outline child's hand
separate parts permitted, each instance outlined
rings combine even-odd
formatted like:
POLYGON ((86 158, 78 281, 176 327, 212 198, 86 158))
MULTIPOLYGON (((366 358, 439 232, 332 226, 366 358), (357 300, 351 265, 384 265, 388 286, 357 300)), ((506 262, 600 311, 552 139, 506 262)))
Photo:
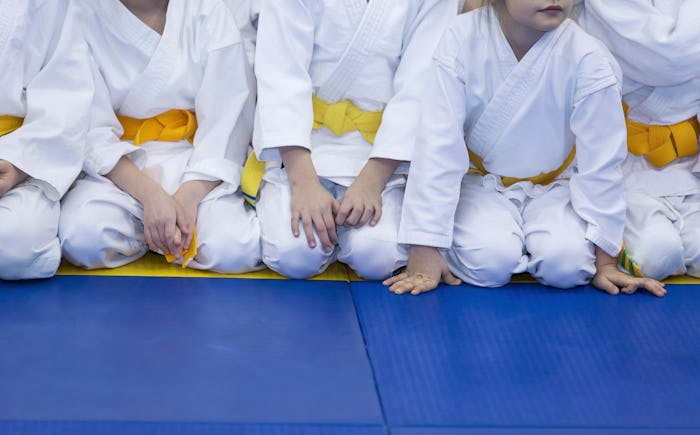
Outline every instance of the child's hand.
POLYGON ((144 230, 146 241, 149 247, 153 251, 159 251, 164 254, 170 254, 177 257, 182 250, 182 236, 176 224, 179 206, 175 200, 162 189, 154 189, 143 198, 142 202, 144 209, 144 230))
POLYGON ((458 285, 462 282, 450 272, 446 262, 438 250, 434 247, 420 246, 411 246, 407 270, 398 275, 383 281, 383 285, 390 286, 389 290, 396 294, 402 294, 410 292, 411 295, 418 295, 424 292, 431 291, 437 287, 441 279, 449 285, 458 285))
POLYGON ((341 226, 353 226, 358 228, 369 222, 369 226, 374 226, 379 222, 382 212, 382 198, 381 194, 384 187, 358 177, 354 183, 348 187, 340 202, 340 207, 335 220, 335 224, 341 226))
POLYGON ((1 197, 8 192, 18 184, 28 178, 27 174, 16 167, 8 161, 0 159, 0 197, 1 197))
POLYGON ((334 218, 339 208, 339 204, 321 184, 316 180, 292 190, 291 203, 291 227, 294 237, 300 237, 299 222, 301 221, 309 248, 316 248, 316 243, 314 232, 314 227, 325 252, 330 252, 338 242, 334 218))
POLYGON ((338 240, 335 226, 334 217, 339 208, 339 204, 320 183, 312 161, 310 151, 301 147, 290 146, 280 148, 280 152, 290 184, 291 194, 291 227, 294 237, 300 237, 299 222, 301 220, 309 248, 316 248, 316 243, 314 232, 315 228, 324 251, 331 252, 338 240))
POLYGON ((182 239, 181 251, 172 253, 178 260, 182 254, 182 250, 189 248, 192 242, 196 224, 198 207, 201 201, 215 186, 219 184, 218 182, 211 185, 207 182, 199 180, 184 182, 173 196, 173 198, 178 206, 177 211, 176 224, 181 233, 182 239))
POLYGON ((353 183, 349 186, 341 200, 340 207, 335 219, 336 225, 360 227, 369 222, 369 226, 374 226, 379 222, 382 212, 382 193, 388 181, 400 163, 399 161, 381 158, 370 158, 353 183))
POLYGON ((617 295, 621 292, 627 294, 634 294, 638 288, 643 288, 658 297, 663 297, 667 292, 664 288, 664 284, 656 280, 649 278, 643 278, 632 276, 617 269, 617 260, 600 249, 596 246, 596 273, 592 280, 592 285, 613 295, 617 295))

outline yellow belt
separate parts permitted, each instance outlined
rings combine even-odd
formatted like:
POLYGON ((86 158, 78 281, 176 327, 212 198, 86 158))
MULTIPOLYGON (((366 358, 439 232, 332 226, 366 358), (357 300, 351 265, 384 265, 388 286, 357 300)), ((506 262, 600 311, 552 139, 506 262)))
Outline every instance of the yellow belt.
MULTIPOLYGON (((312 101, 314 120, 313 129, 319 129, 326 126, 334 135, 339 136, 354 131, 358 131, 364 139, 373 144, 382 120, 383 111, 363 111, 348 100, 330 104, 314 95, 312 101)), ((251 153, 248 158, 243 171, 241 185, 244 198, 254 208, 258 192, 263 176, 265 166, 263 162, 258 161, 255 155, 251 153)))
MULTIPOLYGON (((518 182, 525 181, 529 181, 534 184, 545 185, 549 184, 555 180, 568 168, 575 158, 575 148, 574 146, 563 164, 558 168, 550 172, 538 174, 540 175, 527 178, 520 178, 501 176, 501 179, 504 186, 508 187, 518 182)), ((477 173, 483 175, 488 174, 488 171, 484 168, 482 158, 469 150, 469 154, 470 160, 476 168, 470 168, 468 172, 477 173)))
POLYGON ((638 264, 630 254, 624 243, 621 250, 617 257, 618 263, 623 269, 632 275, 638 277, 642 277, 644 276, 638 264))
POLYGON ((140 119, 123 116, 117 116, 124 129, 123 140, 132 140, 134 145, 138 146, 149 141, 171 141, 173 142, 186 139, 192 143, 197 129, 197 121, 194 112, 179 109, 175 109, 159 114, 152 118, 140 119))
MULTIPOLYGON (((661 167, 679 158, 698 154, 698 137, 700 133, 700 125, 696 117, 676 124, 665 126, 648 125, 630 120, 626 117, 627 132, 628 136, 627 140, 629 152, 637 156, 645 156, 650 163, 656 167, 661 167)), ((628 108, 625 103, 624 110, 626 116, 628 108)))
POLYGON ((0 116, 0 136, 3 136, 12 132, 18 129, 22 126, 23 122, 23 118, 8 115, 0 116))
MULTIPOLYGON (((151 141, 170 141, 175 142, 184 139, 192 142, 197 129, 197 120, 194 112, 180 109, 173 109, 150 118, 140 119, 123 116, 117 116, 124 130, 121 140, 132 140, 135 146, 151 141)), ((190 261, 196 257, 197 250, 196 227, 189 247, 183 249, 181 267, 185 268, 190 261)), ((171 263, 176 260, 172 254, 165 254, 166 260, 171 263)))

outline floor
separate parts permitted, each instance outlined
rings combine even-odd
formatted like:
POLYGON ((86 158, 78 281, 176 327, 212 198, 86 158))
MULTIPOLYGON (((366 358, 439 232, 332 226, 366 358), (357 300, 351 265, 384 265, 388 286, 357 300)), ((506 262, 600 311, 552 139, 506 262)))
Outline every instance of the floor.
POLYGON ((159 271, 114 272, 117 276, 91 276, 64 266, 60 276, 36 282, 0 282, 0 434, 105 434, 376 435, 486 435, 700 434, 700 280, 684 279, 668 285, 669 293, 663 300, 644 294, 614 298, 587 287, 563 292, 524 281, 489 291, 468 286, 444 287, 419 297, 392 295, 377 282, 357 281, 338 268, 314 281, 280 280, 268 272, 242 277, 213 277, 191 274, 166 264, 159 271))

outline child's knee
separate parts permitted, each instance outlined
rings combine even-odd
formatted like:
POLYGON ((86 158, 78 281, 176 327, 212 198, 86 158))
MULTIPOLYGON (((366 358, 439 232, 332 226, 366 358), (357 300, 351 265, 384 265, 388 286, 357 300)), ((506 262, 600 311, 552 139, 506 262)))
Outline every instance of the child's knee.
POLYGON ((30 211, 11 209, 0 214, 0 264, 0 279, 30 279, 50 277, 54 274, 60 261, 60 251, 57 233, 57 215, 38 213, 34 210, 30 211))
POLYGON ((287 277, 294 279, 305 279, 321 273, 326 268, 330 261, 330 254, 324 252, 319 244, 313 249, 308 246, 305 236, 303 234, 296 238, 290 232, 289 237, 284 239, 276 240, 266 240, 264 236, 262 239, 262 254, 263 262, 271 269, 287 277))
POLYGON ((236 225, 231 225, 224 230, 220 229, 206 237, 199 239, 199 245, 197 251, 196 261, 202 269, 212 270, 221 273, 243 273, 261 269, 261 251, 259 226, 248 228, 236 225))
POLYGON ((359 235, 347 238, 347 245, 340 248, 338 256, 338 260, 346 264, 350 267, 360 276, 366 279, 375 280, 379 280, 387 278, 397 269, 406 264, 408 255, 406 249, 402 247, 395 241, 380 240, 368 237, 363 237, 359 235))
POLYGON ((696 277, 700 277, 700 227, 693 227, 691 231, 687 232, 683 238, 684 252, 687 274, 696 277))
POLYGON ((536 247, 528 247, 530 252, 530 260, 528 269, 531 275, 545 285, 561 288, 570 288, 587 284, 595 273, 595 257, 593 244, 584 239, 575 242, 550 239, 540 241, 536 247))
POLYGON ((673 233, 663 234, 650 231, 645 237, 643 242, 628 247, 633 258, 637 261, 643 274, 647 277, 660 280, 668 277, 674 275, 682 274, 685 269, 684 249, 682 241, 677 233, 673 233))
POLYGON ((447 253, 447 260, 452 272, 469 284, 485 287, 499 287, 508 283, 514 273, 520 271, 523 261, 522 244, 519 238, 513 235, 512 237, 505 237, 499 242, 493 242, 480 248, 476 248, 469 246, 455 246, 447 253))

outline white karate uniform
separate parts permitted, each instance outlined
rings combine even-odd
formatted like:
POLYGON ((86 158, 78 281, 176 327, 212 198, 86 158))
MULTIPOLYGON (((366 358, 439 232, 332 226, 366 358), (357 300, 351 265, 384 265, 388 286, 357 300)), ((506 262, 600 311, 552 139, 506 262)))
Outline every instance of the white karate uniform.
POLYGON ((433 78, 407 186, 399 238, 402 243, 437 247, 443 251, 452 272, 468 283, 481 286, 500 286, 506 284, 513 274, 527 271, 544 284, 565 288, 587 283, 595 272, 594 243, 611 255, 616 255, 621 247, 625 208, 621 164, 625 154, 625 126, 621 107, 612 104, 620 99, 618 67, 607 49, 568 20, 541 38, 520 61, 516 59, 493 12, 476 10, 458 17, 444 35, 433 58, 433 78), (576 143, 575 161, 550 184, 540 185, 524 180, 505 187, 500 176, 527 178, 553 171, 563 164, 576 143), (482 159, 488 175, 466 174, 471 165, 466 146, 482 159))
MULTIPOLYGON (((631 120, 651 125, 672 125, 697 116, 700 103, 700 2, 679 0, 626 0, 612 3, 602 0, 586 0, 578 12, 578 19, 584 29, 604 42, 618 59, 624 74, 623 99, 629 107, 628 115, 631 120)), ((628 203, 627 222, 624 238, 629 251, 638 263, 644 275, 658 279, 686 273, 700 277, 700 163, 698 155, 678 159, 658 169, 645 158, 629 154, 623 166, 628 203)))
POLYGON ((431 53, 450 18, 457 14, 458 0, 409 0, 398 2, 387 0, 297 0, 292 1, 271 0, 261 3, 256 59, 259 98, 253 142, 257 156, 268 163, 257 206, 262 228, 263 261, 271 268, 289 277, 302 278, 319 273, 336 258, 347 264, 363 277, 371 279, 384 278, 406 262, 407 252, 396 243, 405 176, 399 170, 385 187, 382 197, 382 216, 376 227, 338 228, 339 242, 334 252, 324 253, 320 245, 310 250, 304 237, 294 238, 290 228, 290 193, 285 170, 280 168, 279 146, 301 146, 311 150, 311 157, 317 173, 330 193, 339 200, 370 158, 384 158, 402 161, 410 160, 414 143, 424 78, 427 72, 431 53), (330 76, 335 76, 334 86, 343 81, 347 88, 331 99, 323 98, 332 103, 347 99, 364 111, 385 111, 373 145, 355 131, 337 137, 326 127, 313 131, 312 95, 325 85, 330 76), (353 53, 365 57, 353 67, 334 69, 357 32, 359 42, 353 45, 353 53), (376 34, 356 30, 364 25, 379 22, 376 34))
POLYGON ((80 171, 83 160, 85 134, 92 92, 92 82, 88 65, 87 48, 80 38, 74 12, 68 0, 0 0, 0 114, 25 118, 22 127, 0 138, 0 159, 9 162, 30 176, 0 198, 0 279, 46 278, 54 274, 60 262, 60 250, 58 238, 59 201, 80 171))
POLYGON ((239 30, 246 49, 246 53, 248 57, 250 64, 254 65, 255 50, 257 31, 257 26, 260 9, 260 0, 222 0, 231 11, 239 30))
POLYGON ((91 51, 97 83, 92 113, 93 117, 87 139, 87 154, 84 169, 87 174, 66 196, 60 226, 63 253, 70 262, 87 268, 116 267, 138 259, 147 251, 143 226, 143 206, 103 176, 111 171, 122 156, 128 156, 142 171, 160 184, 168 194, 174 194, 182 183, 193 180, 223 181, 200 202, 197 215, 197 255, 188 266, 224 272, 239 273, 260 268, 259 225, 253 211, 245 207, 239 187, 241 173, 251 133, 254 101, 249 68, 236 26, 221 0, 170 0, 162 36, 146 25, 117 0, 80 0, 84 32, 91 51), (177 142, 151 141, 136 147, 131 141, 121 140, 123 129, 117 118, 117 114, 140 119, 149 118, 172 109, 184 109, 196 112, 198 127, 193 144, 184 139, 177 142))

